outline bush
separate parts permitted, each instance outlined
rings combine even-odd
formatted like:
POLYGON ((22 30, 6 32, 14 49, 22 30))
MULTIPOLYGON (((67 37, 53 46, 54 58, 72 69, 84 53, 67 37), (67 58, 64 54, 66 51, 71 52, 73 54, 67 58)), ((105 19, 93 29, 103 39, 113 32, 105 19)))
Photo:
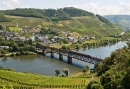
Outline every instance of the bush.
POLYGON ((16 56, 19 56, 21 54, 18 52, 17 51, 16 56))
POLYGON ((1 50, 1 54, 6 54, 8 52, 5 50, 1 50))
POLYGON ((100 83, 100 82, 93 80, 91 81, 90 81, 87 87, 87 89, 103 89, 103 87, 100 83))
POLYGON ((12 71, 16 71, 10 68, 6 68, 3 70, 12 71))
POLYGON ((12 52, 11 56, 15 56, 14 52, 13 54, 12 52))

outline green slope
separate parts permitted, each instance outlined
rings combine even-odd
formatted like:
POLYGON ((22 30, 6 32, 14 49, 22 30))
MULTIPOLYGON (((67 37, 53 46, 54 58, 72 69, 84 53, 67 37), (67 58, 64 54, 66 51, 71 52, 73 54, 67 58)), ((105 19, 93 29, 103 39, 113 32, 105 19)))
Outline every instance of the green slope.
MULTIPOLYGON (((112 53, 110 57, 105 58, 102 62, 102 63, 99 64, 95 66, 95 71, 97 71, 97 75, 101 76, 100 77, 100 81, 102 85, 104 88, 105 89, 130 89, 129 82, 130 84, 130 50, 129 52, 130 48, 130 42, 128 41, 127 40, 128 44, 127 45, 129 46, 124 47, 113 52, 112 53)), ((127 34, 129 38, 130 35, 128 34, 127 34)))
POLYGON ((0 88, 1 86, 4 87, 2 86, 9 87, 22 86, 39 87, 54 88, 61 88, 66 87, 70 88, 70 87, 74 88, 79 87, 83 87, 85 86, 87 82, 86 83, 86 78, 78 78, 74 77, 76 78, 66 77, 60 77, 50 76, 46 76, 35 74, 24 73, 9 71, 4 70, 0 70, 0 88))
POLYGON ((17 22, 21 28, 21 26, 22 26, 37 27, 39 25, 40 25, 44 28, 52 29, 56 29, 64 31, 77 32, 82 35, 95 36, 107 36, 119 34, 124 30, 120 28, 112 23, 106 19, 99 15, 94 15, 93 13, 89 12, 79 9, 71 7, 67 7, 69 8, 51 9, 43 9, 45 10, 37 9, 21 9, 9 10, 1 11, 7 15, 5 16, 9 18, 13 18, 12 21, 13 22, 6 22, 0 23, 1 24, 4 26, 16 26, 17 22), (34 12, 36 13, 31 13, 34 12), (37 17, 39 18, 36 18, 37 17))
MULTIPOLYGON (((80 17, 73 17, 72 20, 65 20, 56 22, 50 21, 45 20, 47 19, 35 18, 30 18, 32 17, 26 18, 28 17, 22 18, 24 17, 20 18, 19 18, 15 16, 14 18, 13 16, 13 21, 11 22, 6 22, 0 23, 1 24, 4 26, 6 25, 7 26, 16 26, 17 22, 21 28, 21 26, 37 27, 39 25, 43 26, 44 28, 55 29, 59 29, 63 31, 68 31, 81 33, 79 34, 83 35, 96 36, 96 35, 99 36, 111 35, 120 34, 124 30, 114 25, 112 27, 102 22, 98 19, 95 17, 86 16, 80 17)), ((7 16, 8 18, 12 18, 12 16, 7 16)))

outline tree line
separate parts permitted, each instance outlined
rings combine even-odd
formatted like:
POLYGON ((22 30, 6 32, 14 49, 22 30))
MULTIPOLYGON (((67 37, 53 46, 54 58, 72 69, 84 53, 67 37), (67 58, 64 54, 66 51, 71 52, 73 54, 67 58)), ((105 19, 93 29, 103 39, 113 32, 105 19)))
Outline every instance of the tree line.
POLYGON ((6 18, 4 13, 0 12, 0 22, 8 22, 12 20, 8 18, 6 18))
POLYGON ((0 11, 7 15, 21 16, 26 17, 31 17, 42 18, 46 18, 52 20, 67 20, 72 18, 70 17, 81 16, 94 16, 94 14, 90 12, 76 8, 72 7, 64 7, 66 8, 51 9, 42 9, 30 8, 26 8, 22 9, 24 8, 19 8, 11 10, 8 10, 0 11))

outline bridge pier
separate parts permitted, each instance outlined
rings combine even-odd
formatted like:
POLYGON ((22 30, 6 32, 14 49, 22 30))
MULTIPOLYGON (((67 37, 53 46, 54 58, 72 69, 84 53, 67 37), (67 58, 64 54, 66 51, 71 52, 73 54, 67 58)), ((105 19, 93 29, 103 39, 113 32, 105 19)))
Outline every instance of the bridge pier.
POLYGON ((51 51, 51 58, 54 58, 54 53, 55 52, 51 51))
POLYGON ((59 53, 59 60, 63 60, 63 54, 61 53, 59 53))
POLYGON ((72 57, 68 55, 68 63, 71 64, 72 64, 72 57))
POLYGON ((44 47, 42 50, 44 57, 46 54, 46 49, 44 47))
MULTIPOLYGON (((78 53, 73 51, 61 50, 57 48, 44 46, 40 47, 42 46, 38 47, 40 46, 37 47, 36 45, 37 49, 40 49, 42 49, 42 54, 45 56, 47 52, 51 53, 50 57, 51 55, 51 58, 54 58, 54 53, 58 53, 59 55, 59 60, 63 60, 63 57, 64 55, 68 57, 67 63, 68 62, 70 64, 72 64, 72 58, 74 58, 78 60, 79 60, 93 64, 99 63, 102 62, 103 59, 93 57, 89 55, 81 53, 78 53), (46 50, 49 49, 49 51, 46 50)), ((40 54, 41 52, 41 50, 40 51, 40 52, 38 51, 40 54)))

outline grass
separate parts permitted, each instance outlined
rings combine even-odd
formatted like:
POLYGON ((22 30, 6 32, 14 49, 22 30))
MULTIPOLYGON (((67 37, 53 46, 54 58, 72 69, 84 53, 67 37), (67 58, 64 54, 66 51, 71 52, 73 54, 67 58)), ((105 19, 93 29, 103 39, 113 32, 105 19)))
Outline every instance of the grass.
POLYGON ((21 31, 23 29, 19 27, 9 27, 9 30, 14 31, 21 31))

